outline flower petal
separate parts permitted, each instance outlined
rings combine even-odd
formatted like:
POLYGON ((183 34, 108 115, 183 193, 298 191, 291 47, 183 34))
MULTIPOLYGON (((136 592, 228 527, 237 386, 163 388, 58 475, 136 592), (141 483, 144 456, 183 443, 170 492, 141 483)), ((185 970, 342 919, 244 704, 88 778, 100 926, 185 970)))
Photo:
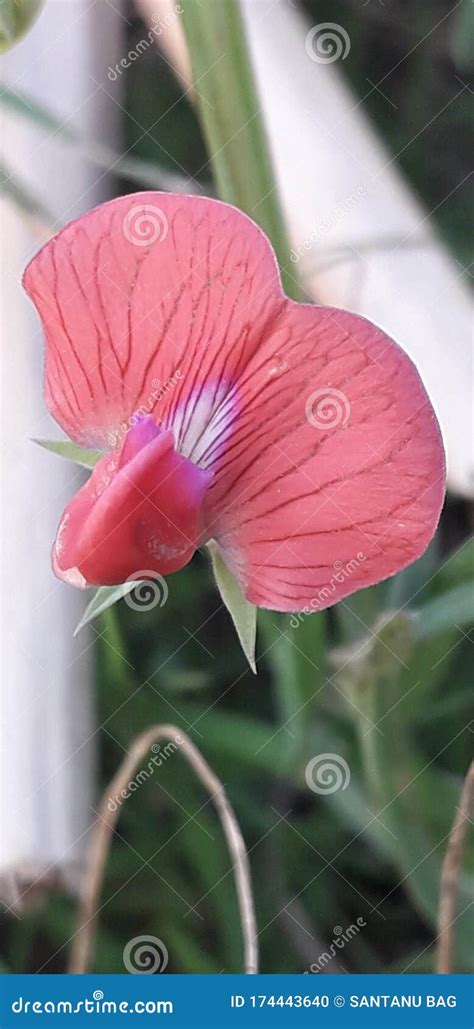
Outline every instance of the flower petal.
POLYGON ((409 564, 425 550, 436 528, 444 494, 444 455, 437 421, 416 369, 402 350, 385 334, 363 318, 336 309, 290 303, 259 352, 249 363, 238 383, 239 414, 224 454, 212 465, 215 477, 208 494, 206 517, 208 530, 219 542, 249 601, 276 610, 323 609, 358 588, 380 581, 409 564))
POLYGON ((201 536, 201 510, 203 497, 212 474, 201 469, 176 452, 172 434, 166 430, 160 430, 150 417, 133 426, 120 449, 100 460, 86 484, 75 495, 64 513, 53 550, 53 568, 58 577, 76 586, 120 584, 129 578, 147 578, 154 573, 166 575, 181 568, 192 558, 201 536))
POLYGON ((180 451, 189 453, 193 445, 192 415, 197 408, 197 423, 202 423, 203 410, 210 420, 284 304, 275 257, 264 235, 250 219, 229 205, 204 198, 149 192, 119 198, 94 210, 67 226, 38 253, 25 272, 24 283, 42 318, 47 342, 46 399, 54 416, 71 438, 83 445, 113 446, 124 436, 135 412, 151 414, 168 426, 178 411, 180 451))

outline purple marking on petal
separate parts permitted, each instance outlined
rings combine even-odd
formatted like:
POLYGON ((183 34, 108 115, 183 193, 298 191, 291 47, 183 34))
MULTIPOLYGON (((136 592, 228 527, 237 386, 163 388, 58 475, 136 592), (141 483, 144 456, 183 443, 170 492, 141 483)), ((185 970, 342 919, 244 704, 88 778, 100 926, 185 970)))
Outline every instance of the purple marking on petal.
POLYGON ((132 423, 123 444, 119 462, 121 468, 131 460, 145 447, 160 435, 164 431, 156 423, 152 416, 136 414, 132 419, 132 423))

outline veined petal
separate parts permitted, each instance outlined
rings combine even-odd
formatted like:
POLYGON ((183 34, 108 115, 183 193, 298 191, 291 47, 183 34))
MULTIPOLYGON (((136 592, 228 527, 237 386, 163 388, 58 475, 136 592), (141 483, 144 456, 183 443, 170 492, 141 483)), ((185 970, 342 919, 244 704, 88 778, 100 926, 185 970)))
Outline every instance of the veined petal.
POLYGON ((147 573, 168 574, 179 569, 189 562, 200 542, 202 532, 201 515, 202 501, 212 474, 198 467, 176 452, 172 432, 159 429, 150 417, 140 421, 131 428, 121 448, 98 462, 90 478, 74 497, 64 512, 53 550, 53 568, 58 576, 73 585, 84 587, 91 584, 116 585, 130 578, 144 578, 147 573))
POLYGON ((363 318, 333 309, 294 304, 283 296, 273 251, 256 225, 230 205, 202 198, 143 193, 110 202, 68 226, 35 257, 25 273, 25 285, 43 320, 47 340, 46 393, 51 411, 70 436, 82 445, 115 449, 97 465, 90 480, 69 505, 53 552, 56 572, 76 584, 114 584, 145 568, 165 574, 186 564, 198 543, 215 537, 249 602, 281 610, 319 609, 406 566, 424 551, 435 530, 444 494, 444 456, 436 418, 414 366, 393 341, 363 318))
POLYGON ((42 318, 46 336, 46 397, 50 410, 71 438, 83 445, 114 447, 128 430, 133 413, 152 414, 156 421, 171 426, 177 411, 175 441, 182 453, 190 452, 202 430, 202 411, 209 421, 224 404, 227 394, 284 305, 276 262, 265 236, 249 218, 227 204, 203 198, 148 192, 119 198, 94 210, 67 226, 36 255, 25 272, 24 283, 42 318))
POLYGON ((289 303, 257 355, 250 360, 237 385, 239 412, 229 443, 213 465, 215 477, 207 496, 205 518, 209 533, 218 540, 248 599, 258 605, 280 610, 322 609, 361 587, 377 582, 408 565, 424 551, 435 531, 444 495, 444 456, 437 420, 415 367, 402 350, 380 330, 361 317, 334 309, 289 303))

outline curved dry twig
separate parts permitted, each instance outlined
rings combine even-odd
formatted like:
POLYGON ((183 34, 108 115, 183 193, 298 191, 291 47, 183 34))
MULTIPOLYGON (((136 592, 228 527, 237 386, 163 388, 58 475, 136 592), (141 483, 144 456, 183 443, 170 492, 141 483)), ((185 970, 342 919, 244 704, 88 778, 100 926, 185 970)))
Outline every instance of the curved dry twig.
POLYGON ((454 930, 456 919, 456 909, 461 871, 463 850, 467 829, 470 819, 470 812, 474 797, 474 760, 468 770, 462 789, 461 794, 442 867, 440 886, 440 898, 438 916, 437 939, 437 953, 436 968, 437 974, 448 974, 452 972, 454 941, 454 930))
POLYGON ((241 921, 244 952, 244 968, 246 974, 255 974, 258 970, 258 952, 256 918, 251 885, 250 868, 246 847, 233 809, 226 795, 223 784, 211 769, 201 754, 181 728, 169 724, 151 727, 135 739, 129 752, 103 795, 92 831, 85 886, 78 914, 78 926, 74 935, 69 968, 69 974, 84 974, 89 966, 94 942, 100 896, 107 858, 114 829, 119 817, 119 806, 112 812, 108 803, 110 796, 117 796, 125 789, 153 744, 159 740, 179 741, 179 746, 196 775, 210 796, 220 820, 232 860, 241 921))

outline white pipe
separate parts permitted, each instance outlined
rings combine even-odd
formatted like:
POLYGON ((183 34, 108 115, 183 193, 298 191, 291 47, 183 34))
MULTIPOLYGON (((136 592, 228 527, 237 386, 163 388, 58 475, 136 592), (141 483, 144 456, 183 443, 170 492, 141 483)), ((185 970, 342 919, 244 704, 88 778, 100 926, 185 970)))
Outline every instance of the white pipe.
MULTIPOLYGON (((1 200, 2 258, 1 282, 3 341, 2 395, 3 399, 2 471, 4 519, 4 544, 1 598, 3 607, 2 687, 0 696, 2 741, 0 775, 0 899, 16 907, 56 882, 75 890, 80 886, 87 830, 92 816, 94 757, 94 719, 90 660, 93 635, 82 634, 73 641, 73 631, 84 608, 84 597, 55 580, 51 569, 49 552, 62 509, 78 485, 78 469, 33 445, 31 437, 57 437, 61 434, 47 414, 42 393, 43 343, 39 322, 20 285, 21 271, 40 243, 37 232, 10 200, 1 200)), ((123 23, 119 14, 101 0, 92 5, 86 0, 48 0, 45 10, 26 38, 1 61, 7 86, 20 90, 83 130, 109 142, 121 112, 95 84, 106 80, 107 66, 116 62, 123 23)), ((106 178, 56 136, 10 114, 2 120, 2 137, 7 165, 50 210, 60 224, 110 196, 106 178)))

